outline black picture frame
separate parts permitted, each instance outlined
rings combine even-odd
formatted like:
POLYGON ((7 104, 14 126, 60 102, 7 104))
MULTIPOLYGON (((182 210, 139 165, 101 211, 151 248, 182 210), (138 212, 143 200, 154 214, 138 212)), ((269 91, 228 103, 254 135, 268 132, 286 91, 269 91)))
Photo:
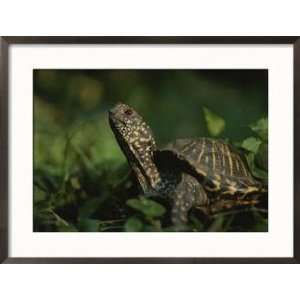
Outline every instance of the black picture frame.
POLYGON ((300 140, 299 136, 300 128, 300 37, 291 36, 287 37, 202 37, 189 36, 181 37, 174 36, 170 37, 159 37, 151 36, 143 37, 125 36, 119 37, 115 36, 89 37, 67 37, 41 36, 32 37, 9 36, 0 38, 0 263, 72 263, 128 263, 132 264, 141 263, 177 263, 256 263, 300 263, 300 154, 300 140), (226 258, 224 257, 213 258, 195 257, 191 258, 185 257, 162 257, 158 258, 150 257, 129 258, 129 257, 108 258, 104 257, 82 258, 69 257, 65 258, 49 257, 9 257, 9 212, 8 214, 9 200, 8 188, 9 180, 9 167, 8 163, 9 155, 9 136, 8 132, 9 128, 9 96, 8 92, 9 78, 9 47, 16 44, 117 44, 209 44, 256 44, 260 45, 265 44, 269 45, 276 44, 288 44, 293 45, 294 53, 294 256, 289 258, 247 257, 226 258))

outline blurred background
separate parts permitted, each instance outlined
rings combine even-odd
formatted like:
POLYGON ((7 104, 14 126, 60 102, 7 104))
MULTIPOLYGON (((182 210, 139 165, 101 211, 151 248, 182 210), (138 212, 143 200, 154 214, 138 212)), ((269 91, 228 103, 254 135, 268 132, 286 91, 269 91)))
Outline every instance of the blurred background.
POLYGON ((153 130, 157 143, 162 146, 168 142, 178 138, 214 136, 239 144, 248 139, 244 146, 247 151, 257 150, 262 142, 250 140, 254 134, 250 125, 267 116, 268 106, 268 70, 34 70, 34 231, 120 231, 128 229, 126 222, 134 214, 127 210, 126 200, 137 195, 132 182, 128 177, 129 170, 124 156, 118 146, 108 124, 107 111, 119 101, 127 103, 140 113, 153 130))

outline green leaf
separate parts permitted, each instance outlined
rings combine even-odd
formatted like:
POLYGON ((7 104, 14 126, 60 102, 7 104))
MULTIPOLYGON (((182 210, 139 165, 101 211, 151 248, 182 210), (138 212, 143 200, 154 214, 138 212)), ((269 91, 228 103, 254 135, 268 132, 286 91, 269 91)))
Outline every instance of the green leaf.
POLYGON ((79 220, 79 230, 83 232, 97 232, 99 228, 99 221, 94 219, 84 218, 83 218, 79 220))
POLYGON ((251 130, 255 132, 259 137, 265 141, 269 140, 268 139, 268 122, 267 118, 262 118, 255 123, 251 125, 250 126, 251 130))
POLYGON ((224 119, 219 116, 213 112, 208 109, 204 107, 203 109, 207 127, 208 131, 211 136, 218 136, 224 131, 225 127, 225 123, 224 119))
POLYGON ((152 200, 142 197, 138 198, 140 199, 130 199, 126 202, 128 206, 137 210, 141 212, 145 215, 149 217, 159 217, 163 215, 165 213, 166 209, 160 204, 152 200))
POLYGON ((246 139, 242 142, 242 143, 241 147, 246 150, 253 153, 257 153, 258 150, 261 143, 262 142, 258 139, 254 137, 250 137, 246 139))
POLYGON ((34 202, 39 202, 45 200, 46 200, 47 196, 47 193, 46 192, 35 185, 34 185, 33 189, 34 193, 34 202))
POLYGON ((253 153, 249 153, 246 157, 248 164, 250 168, 252 174, 256 177, 265 180, 263 181, 267 181, 268 179, 268 173, 265 171, 257 167, 255 163, 255 154, 253 153))
POLYGON ((72 187, 77 190, 81 188, 80 182, 78 177, 72 177, 70 180, 72 187))
POLYGON ((130 232, 138 232, 143 230, 143 224, 139 219, 135 217, 132 217, 128 219, 125 224, 125 231, 130 232))
POLYGON ((161 232, 162 230, 162 228, 160 220, 156 219, 149 219, 151 220, 146 220, 151 224, 145 224, 144 227, 144 231, 147 232, 147 231, 150 232, 161 232))
POLYGON ((256 152, 255 162, 257 163, 258 167, 262 168, 262 169, 267 171, 268 169, 268 144, 266 143, 261 143, 260 147, 259 148, 257 154, 256 152))

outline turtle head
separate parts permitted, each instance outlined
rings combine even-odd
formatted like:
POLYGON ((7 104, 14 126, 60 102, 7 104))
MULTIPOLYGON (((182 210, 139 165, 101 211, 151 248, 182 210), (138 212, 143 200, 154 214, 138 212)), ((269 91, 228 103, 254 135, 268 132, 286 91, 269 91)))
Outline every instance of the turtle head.
POLYGON ((153 160, 153 153, 156 149, 156 145, 150 127, 145 123, 143 119, 134 109, 123 103, 119 103, 109 111, 109 121, 113 132, 119 144, 129 163, 133 169, 145 193, 151 188, 153 188, 159 179, 159 174, 157 169, 153 160))
POLYGON ((149 152, 146 150, 150 150, 154 151, 156 147, 152 132, 148 125, 144 121, 142 117, 132 108, 127 105, 122 103, 119 103, 109 111, 109 119, 111 127, 118 141, 130 147, 133 154, 136 152, 149 152))

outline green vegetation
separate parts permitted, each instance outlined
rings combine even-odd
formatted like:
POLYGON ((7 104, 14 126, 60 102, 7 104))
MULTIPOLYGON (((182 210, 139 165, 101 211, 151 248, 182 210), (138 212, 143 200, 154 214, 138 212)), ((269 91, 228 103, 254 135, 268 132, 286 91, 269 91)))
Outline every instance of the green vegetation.
MULTIPOLYGON (((107 119, 107 110, 119 101, 126 102, 140 112, 152 128, 159 146, 177 138, 208 136, 226 139, 243 151, 254 175, 267 183, 268 158, 267 99, 267 71, 176 71, 149 71, 51 70, 37 70, 34 74, 34 215, 33 225, 35 231, 88 231, 92 232, 125 231, 175 231, 169 220, 170 203, 156 199, 148 199, 139 194, 136 184, 123 154, 119 148, 111 131, 107 119)), ((262 206, 244 211, 235 211, 218 214, 210 218, 206 218, 196 211, 190 213, 190 222, 181 230, 194 231, 267 231, 267 199, 262 206)))

